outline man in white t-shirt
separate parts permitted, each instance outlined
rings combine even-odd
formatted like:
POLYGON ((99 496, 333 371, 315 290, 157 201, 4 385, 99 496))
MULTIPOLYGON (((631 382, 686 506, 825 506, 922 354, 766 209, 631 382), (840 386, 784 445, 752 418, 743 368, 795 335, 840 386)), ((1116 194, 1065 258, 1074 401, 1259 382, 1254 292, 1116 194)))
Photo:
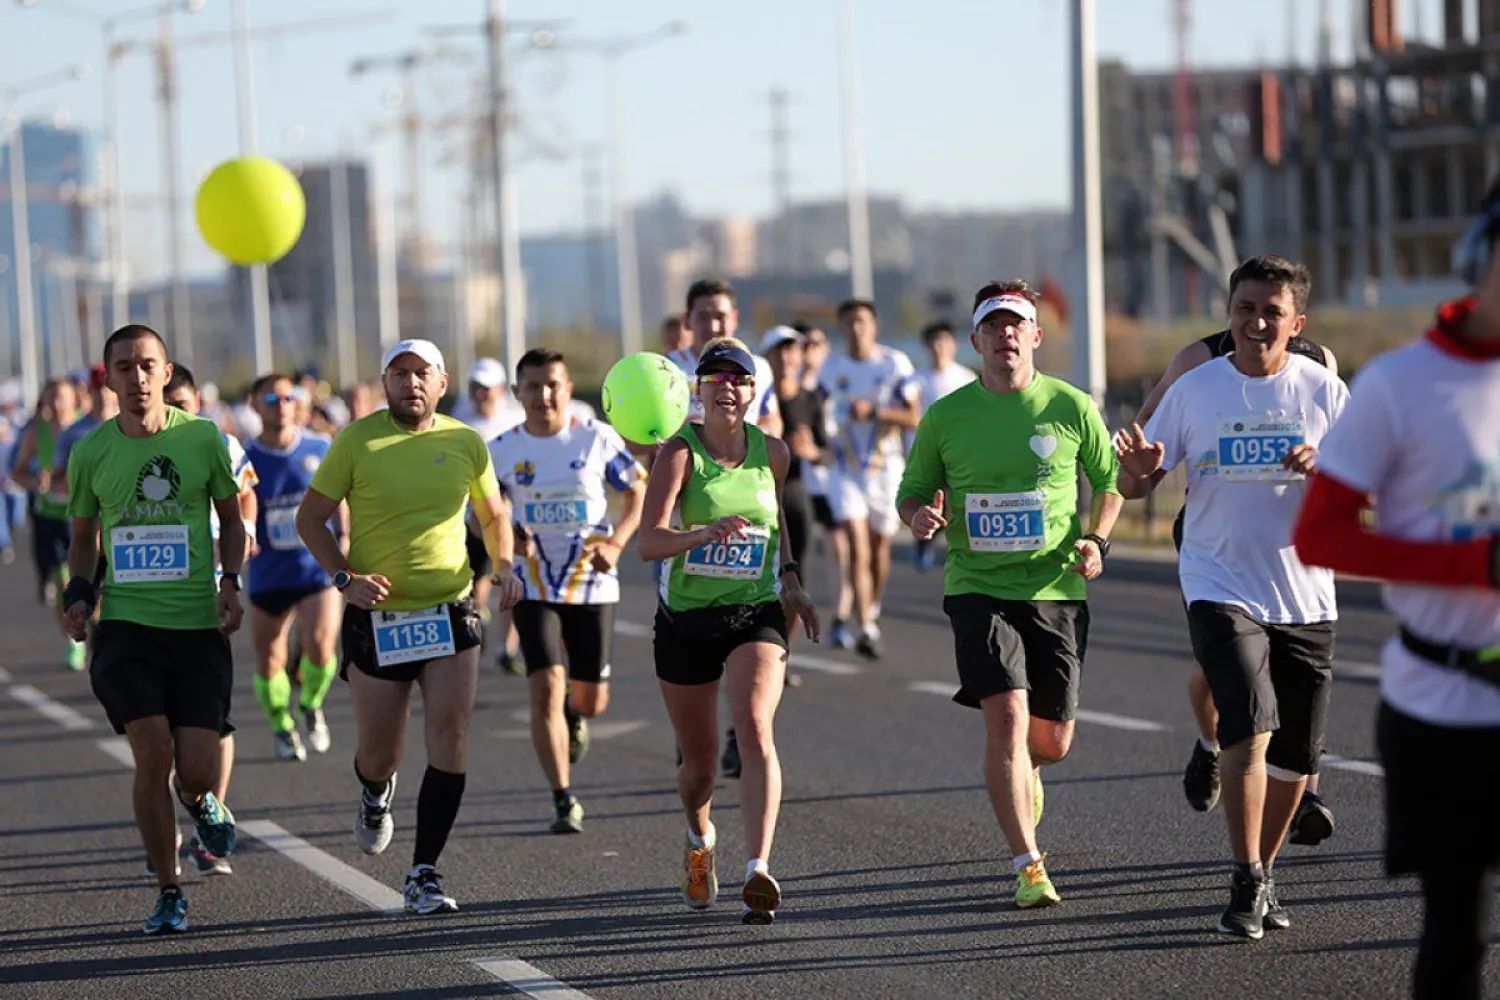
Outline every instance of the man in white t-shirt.
MULTIPOLYGON (((734 290, 728 282, 713 277, 694 281, 687 294, 687 322, 693 337, 692 343, 686 348, 669 353, 667 357, 683 370, 691 383, 695 380, 698 355, 710 341, 720 337, 737 337, 739 317, 734 290)), ((782 429, 773 373, 766 359, 758 355, 752 355, 756 369, 754 393, 747 417, 770 436, 779 437, 782 429)), ((704 418, 701 402, 694 393, 690 400, 688 420, 693 423, 702 423, 704 418)))
POLYGON ((1235 351, 1187 373, 1170 388, 1143 433, 1138 424, 1116 436, 1122 494, 1128 498, 1146 497, 1173 467, 1186 465, 1193 503, 1188 504, 1179 570, 1192 644, 1218 707, 1222 798, 1235 864, 1228 905, 1216 926, 1221 932, 1251 939, 1291 926, 1277 895, 1271 869, 1310 774, 1317 772, 1329 700, 1337 613, 1333 573, 1303 565, 1292 546, 1293 526, 1320 443, 1344 410, 1348 389, 1326 367, 1286 350, 1305 320, 1297 304, 1306 301, 1310 280, 1306 268, 1275 256, 1247 260, 1232 274, 1229 318, 1235 351))
MULTIPOLYGON (((915 429, 919 419, 913 366, 905 353, 878 343, 878 321, 874 303, 850 299, 839 306, 836 319, 846 341, 847 353, 831 355, 820 373, 820 387, 827 396, 837 433, 832 445, 833 466, 828 496, 832 512, 847 540, 848 566, 845 575, 859 629, 852 645, 863 655, 872 659, 881 656, 879 620, 883 592, 889 576, 892 539, 901 525, 895 498, 905 467, 904 433, 915 429)), ((835 621, 833 642, 847 649, 851 637, 847 623, 835 621)))
MULTIPOLYGON (((957 362, 958 343, 953 327, 945 320, 930 323, 922 332, 922 340, 932 362, 931 367, 912 376, 911 381, 914 386, 919 419, 933 403, 976 380, 974 370, 957 362)), ((928 572, 934 564, 931 552, 932 539, 917 539, 914 548, 914 563, 918 572, 928 572)), ((909 452, 912 441, 912 433, 907 433, 905 443, 909 452)))
POLYGON ((1401 626, 1382 651, 1381 708, 1377 730, 1386 788, 1387 870, 1392 876, 1419 875, 1424 899, 1424 927, 1415 967, 1413 995, 1419 998, 1479 998, 1500 857, 1500 639, 1500 270, 1490 262, 1500 227, 1499 183, 1454 254, 1462 276, 1478 286, 1477 295, 1444 305, 1427 337, 1376 358, 1361 369, 1346 412, 1326 442, 1295 533, 1296 550, 1307 563, 1387 581, 1384 604, 1401 626), (1376 530, 1366 530, 1360 515, 1373 498, 1376 530))

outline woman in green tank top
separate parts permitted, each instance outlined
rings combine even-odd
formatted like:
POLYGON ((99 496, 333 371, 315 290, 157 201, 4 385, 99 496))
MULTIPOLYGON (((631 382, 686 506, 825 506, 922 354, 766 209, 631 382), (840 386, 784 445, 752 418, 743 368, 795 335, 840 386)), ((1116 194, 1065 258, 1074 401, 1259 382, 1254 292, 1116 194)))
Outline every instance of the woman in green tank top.
POLYGON ((741 790, 749 862, 742 894, 746 923, 771 923, 780 902, 780 889, 767 868, 781 796, 781 772, 773 738, 773 722, 785 676, 789 624, 801 621, 809 638, 818 642, 819 622, 788 551, 780 496, 790 460, 786 445, 745 420, 755 392, 755 360, 741 342, 724 337, 707 345, 697 365, 697 391, 705 413, 703 425, 688 425, 662 448, 650 473, 638 545, 643 560, 670 560, 662 578, 654 639, 656 670, 682 756, 677 782, 688 824, 681 883, 684 900, 695 909, 707 908, 717 898, 716 831, 709 817, 718 759, 717 713, 719 680, 727 672, 742 763, 741 790), (684 528, 671 527, 674 510, 684 528))

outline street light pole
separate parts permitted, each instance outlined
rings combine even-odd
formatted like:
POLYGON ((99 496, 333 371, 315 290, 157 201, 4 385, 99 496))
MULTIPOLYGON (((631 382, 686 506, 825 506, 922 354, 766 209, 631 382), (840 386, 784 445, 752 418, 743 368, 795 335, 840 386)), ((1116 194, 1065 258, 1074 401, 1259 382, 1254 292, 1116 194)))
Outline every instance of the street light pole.
POLYGON ((858 103, 857 67, 853 0, 840 0, 839 50, 841 78, 845 184, 849 232, 851 293, 854 298, 873 301, 875 294, 864 159, 858 103))
POLYGON ((122 179, 121 142, 117 74, 120 55, 115 40, 115 20, 104 21, 103 28, 105 70, 103 77, 108 152, 105 160, 109 174, 108 190, 109 206, 106 216, 106 227, 110 265, 111 303, 111 327, 118 330, 128 323, 129 312, 127 262, 125 247, 125 204, 122 179))
MULTIPOLYGON (((247 157, 256 155, 257 143, 250 41, 246 23, 245 0, 232 0, 232 20, 236 73, 237 109, 240 155, 247 157)), ((268 270, 264 263, 250 266, 253 343, 252 361, 257 375, 271 371, 274 366, 273 345, 271 333, 268 270)))
POLYGON ((183 270, 182 249, 181 198, 179 188, 177 135, 179 126, 176 93, 173 41, 173 7, 163 6, 158 14, 158 85, 161 115, 162 173, 168 220, 167 246, 171 286, 171 341, 175 358, 191 369, 194 365, 193 340, 188 296, 183 270))
POLYGON ((611 185, 615 222, 618 294, 620 316, 622 357, 643 350, 638 251, 632 206, 628 193, 627 148, 625 102, 620 88, 619 69, 620 50, 616 49, 605 52, 605 81, 610 112, 613 167, 611 185))
POLYGON ((513 371, 525 349, 524 304, 524 280, 520 270, 521 258, 514 177, 508 161, 509 150, 508 133, 511 111, 505 60, 505 42, 507 35, 504 0, 488 0, 486 22, 489 52, 490 118, 490 142, 493 161, 498 262, 502 284, 496 320, 502 339, 507 370, 513 371))
POLYGON ((1070 6, 1071 52, 1073 91, 1073 132, 1072 137, 1073 193, 1072 237, 1075 259, 1074 275, 1075 293, 1071 334, 1075 384, 1102 405, 1106 388, 1102 246, 1102 223, 1097 62, 1095 26, 1095 0, 1073 0, 1070 6))
MULTIPOLYGON (((38 397, 39 380, 34 309, 26 174, 23 131, 25 123, 17 117, 10 144, 10 169, 12 217, 13 272, 15 276, 23 408, 28 412, 34 408, 38 397)), ((16 93, 11 91, 7 96, 7 105, 13 103, 16 93)))
POLYGON ((333 250, 335 326, 337 370, 341 386, 348 388, 358 383, 357 359, 352 311, 353 290, 350 227, 350 210, 348 186, 348 164, 341 150, 330 170, 331 233, 333 250))

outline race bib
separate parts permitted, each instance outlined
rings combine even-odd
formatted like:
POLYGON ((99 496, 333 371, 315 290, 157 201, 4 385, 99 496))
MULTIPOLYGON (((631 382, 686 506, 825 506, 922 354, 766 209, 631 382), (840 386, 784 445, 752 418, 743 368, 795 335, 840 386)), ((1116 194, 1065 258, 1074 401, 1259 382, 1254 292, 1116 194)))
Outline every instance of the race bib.
POLYGON ((1469 541, 1500 533, 1500 483, 1486 488, 1480 487, 1463 490, 1446 497, 1444 505, 1445 534, 1451 541, 1469 541))
POLYGON ((1242 482, 1293 481, 1303 478, 1301 474, 1282 467, 1281 462, 1294 447, 1305 443, 1305 425, 1300 417, 1247 417, 1225 419, 1221 422, 1218 440, 1218 476, 1221 480, 1242 482))
POLYGON ((742 530, 742 537, 702 546, 689 550, 685 557, 684 571, 685 575, 728 580, 758 580, 765 569, 771 531, 767 527, 750 526, 742 530))
POLYGON ((456 651, 450 615, 447 606, 441 605, 433 608, 403 612, 372 612, 372 623, 376 647, 376 661, 378 666, 390 666, 453 655, 456 651))
POLYGON ((116 584, 186 580, 189 576, 189 560, 188 527, 184 525, 147 525, 114 527, 110 533, 109 558, 113 579, 116 584))
POLYGON ((529 528, 559 532, 577 532, 587 526, 587 500, 582 497, 566 495, 553 497, 539 496, 522 504, 522 520, 529 528))
POLYGON ((268 508, 265 515, 266 531, 269 545, 273 550, 284 551, 302 549, 303 545, 295 524, 297 507, 287 508, 268 508))
POLYGON ((1043 495, 1040 490, 1019 493, 967 494, 965 504, 965 518, 971 551, 989 552, 1039 551, 1045 544, 1045 512, 1043 495))

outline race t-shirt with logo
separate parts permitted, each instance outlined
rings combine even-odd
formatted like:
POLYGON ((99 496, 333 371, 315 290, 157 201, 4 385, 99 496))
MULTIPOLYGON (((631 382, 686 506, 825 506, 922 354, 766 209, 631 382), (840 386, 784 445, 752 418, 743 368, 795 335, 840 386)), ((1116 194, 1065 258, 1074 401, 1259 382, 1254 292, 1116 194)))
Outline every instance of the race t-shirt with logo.
POLYGON ((1292 532, 1306 489, 1305 477, 1281 467, 1282 458, 1299 443, 1319 446, 1344 409, 1349 394, 1343 382, 1322 365, 1299 355, 1289 355, 1285 367, 1269 377, 1244 376, 1228 358, 1215 359, 1185 374, 1170 387, 1144 431, 1147 440, 1164 444, 1164 470, 1186 464, 1189 494, 1178 567, 1184 598, 1237 606, 1258 621, 1270 624, 1305 624, 1337 620, 1333 571, 1305 566, 1293 549, 1292 532))
POLYGON ((253 438, 246 447, 250 463, 256 469, 258 480, 255 490, 258 502, 256 532, 259 553, 250 560, 248 588, 252 594, 272 590, 301 590, 327 586, 330 579, 302 542, 295 523, 297 510, 330 446, 329 438, 304 430, 299 432, 290 448, 280 450, 253 438))
MULTIPOLYGON (((1379 533, 1410 541, 1461 541, 1500 533, 1500 361, 1456 357, 1428 339, 1379 355, 1359 371, 1347 409, 1321 448, 1319 470, 1348 487, 1372 496, 1379 533)), ((1439 726, 1500 726, 1500 687, 1424 660, 1394 638, 1383 648, 1381 688, 1384 699, 1402 712, 1439 726)), ((1385 604, 1392 615, 1419 637, 1429 642, 1471 649, 1500 647, 1500 592, 1392 582, 1384 587, 1385 604)))
POLYGON ((101 519, 101 543, 109 566, 101 588, 100 611, 102 620, 121 620, 164 629, 209 629, 218 627, 213 548, 209 524, 213 500, 235 497, 238 492, 223 435, 213 423, 168 407, 162 431, 147 438, 134 438, 122 432, 113 418, 74 446, 67 471, 70 488, 69 516, 101 519))
POLYGON ((917 389, 911 378, 916 372, 905 352, 877 344, 870 357, 861 361, 842 354, 830 355, 820 374, 820 388, 827 395, 836 432, 832 445, 834 468, 840 474, 858 476, 881 468, 898 473, 904 461, 905 445, 899 430, 872 419, 854 421, 851 410, 856 400, 863 401, 878 409, 890 409, 915 401, 917 389))
POLYGON ((944 490, 949 516, 945 535, 948 545, 944 594, 980 594, 1011 600, 1084 600, 1086 580, 1072 569, 1079 557, 1073 545, 1084 532, 1079 514, 1077 479, 1080 468, 1096 492, 1117 493, 1118 466, 1108 430, 1091 397, 1065 382, 1039 373, 1019 392, 996 393, 977 381, 934 403, 921 420, 898 493, 898 503, 911 496, 929 504, 938 490, 944 490))
POLYGON ((453 416, 477 431, 486 442, 492 441, 521 423, 525 418, 524 410, 515 398, 507 395, 497 402, 493 413, 489 416, 482 415, 470 404, 461 408, 456 407, 453 416))
POLYGON ((525 587, 525 600, 564 604, 602 604, 619 602, 618 571, 599 573, 583 550, 589 539, 612 537, 615 527, 610 519, 608 490, 623 492, 644 477, 644 472, 613 428, 599 422, 570 420, 568 426, 554 436, 534 436, 521 425, 488 444, 499 485, 511 502, 513 519, 527 530, 533 542, 533 555, 518 559, 514 571, 525 587))
MULTIPOLYGON (((774 384, 774 375, 768 361, 760 355, 752 355, 755 368, 755 384, 754 393, 746 418, 748 422, 757 422, 769 416, 779 414, 779 406, 774 384)), ((698 354, 690 348, 671 352, 667 356, 687 375, 690 392, 688 422, 701 424, 704 419, 704 409, 698 394, 692 390, 695 383, 698 354)))
POLYGON ((350 523, 349 565, 355 574, 382 574, 391 582, 391 592, 380 608, 395 612, 429 608, 459 600, 470 593, 473 575, 466 546, 465 503, 480 503, 499 492, 486 443, 475 430, 450 417, 435 414, 432 426, 421 432, 406 429, 384 409, 347 425, 334 439, 309 487, 332 501, 348 500, 350 523))

